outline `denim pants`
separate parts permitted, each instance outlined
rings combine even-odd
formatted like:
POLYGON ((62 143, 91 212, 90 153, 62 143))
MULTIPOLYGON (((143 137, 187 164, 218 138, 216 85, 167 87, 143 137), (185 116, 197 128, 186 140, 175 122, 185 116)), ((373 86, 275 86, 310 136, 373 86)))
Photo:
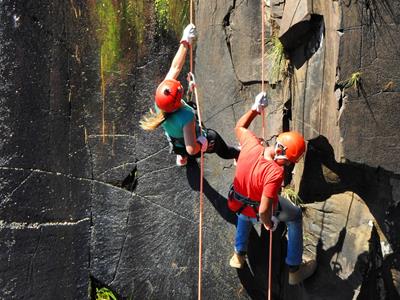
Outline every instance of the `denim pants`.
MULTIPOLYGON (((286 260, 285 259, 287 265, 294 266, 300 265, 302 261, 303 245, 302 215, 301 209, 297 206, 287 199, 279 196, 279 203, 277 211, 274 211, 274 215, 282 222, 285 222, 288 230, 288 242, 286 260)), ((259 223, 256 218, 252 218, 241 214, 238 214, 235 242, 235 252, 241 254, 245 254, 247 251, 248 238, 252 225, 259 223)))

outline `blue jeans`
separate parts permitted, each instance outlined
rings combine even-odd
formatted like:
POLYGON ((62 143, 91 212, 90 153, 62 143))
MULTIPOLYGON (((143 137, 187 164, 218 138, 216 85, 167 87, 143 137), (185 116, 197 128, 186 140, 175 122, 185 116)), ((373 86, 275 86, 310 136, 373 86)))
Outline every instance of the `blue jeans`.
MULTIPOLYGON (((285 259, 287 265, 294 266, 300 265, 302 261, 303 245, 302 217, 302 213, 300 208, 296 206, 290 201, 282 197, 279 197, 279 201, 278 210, 274 212, 274 215, 281 221, 286 223, 288 231, 288 242, 286 260, 285 259)), ((252 218, 238 213, 238 217, 235 241, 235 252, 239 254, 245 254, 247 250, 248 239, 252 224, 259 223, 256 218, 252 218)))

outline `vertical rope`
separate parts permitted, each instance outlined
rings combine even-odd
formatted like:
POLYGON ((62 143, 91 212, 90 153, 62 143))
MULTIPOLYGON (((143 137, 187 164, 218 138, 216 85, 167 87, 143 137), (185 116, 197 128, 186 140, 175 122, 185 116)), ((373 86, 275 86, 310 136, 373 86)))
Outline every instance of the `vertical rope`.
MULTIPOLYGON (((203 185, 204 163, 204 154, 201 150, 200 163, 200 185, 199 214, 198 237, 199 244, 198 245, 198 300, 201 300, 202 296, 202 238, 203 234, 202 230, 203 224, 203 185)), ((198 120, 199 125, 200 129, 200 132, 202 132, 202 126, 201 109, 199 101, 197 89, 195 79, 193 73, 193 49, 191 44, 190 47, 190 73, 192 77, 193 83, 194 81, 193 89, 195 96, 197 108, 198 120)), ((193 0, 190 0, 190 23, 194 24, 193 17, 193 0)))
MULTIPOLYGON (((269 254, 268 273, 268 300, 271 300, 272 298, 272 253, 273 237, 272 230, 269 230, 269 254)), ((271 218, 273 214, 273 208, 271 212, 271 218)))
MULTIPOLYGON (((261 0, 261 57, 261 91, 265 93, 264 74, 264 69, 265 39, 265 4, 265 0, 261 0)), ((268 300, 272 300, 272 245, 273 237, 272 230, 269 230, 269 252, 268 275, 268 300)), ((265 117, 264 110, 262 110, 262 137, 265 138, 265 117)), ((271 212, 271 218, 273 214, 273 208, 271 212)))
MULTIPOLYGON (((264 0, 261 0, 261 21, 262 19, 261 26, 261 76, 261 91, 265 93, 264 78, 264 63, 265 43, 265 9, 264 0)), ((265 114, 263 109, 261 114, 262 120, 262 137, 265 138, 265 114)))
MULTIPOLYGON (((189 45, 190 49, 190 72, 193 73, 193 52, 192 45, 189 45)), ((193 0, 190 0, 190 23, 193 24, 194 24, 193 21, 193 0)))
MULTIPOLYGON (((199 230, 198 228, 199 236, 198 235, 199 243, 199 253, 198 262, 199 266, 198 275, 198 299, 201 300, 202 275, 202 238, 203 216, 203 187, 204 165, 204 153, 205 152, 201 151, 200 164, 200 184, 199 217, 199 230)), ((199 123, 201 122, 200 109, 198 98, 197 89, 195 86, 194 89, 196 99, 196 103, 198 111, 199 119, 199 123)), ((202 132, 202 127, 200 124, 200 132, 202 132)))

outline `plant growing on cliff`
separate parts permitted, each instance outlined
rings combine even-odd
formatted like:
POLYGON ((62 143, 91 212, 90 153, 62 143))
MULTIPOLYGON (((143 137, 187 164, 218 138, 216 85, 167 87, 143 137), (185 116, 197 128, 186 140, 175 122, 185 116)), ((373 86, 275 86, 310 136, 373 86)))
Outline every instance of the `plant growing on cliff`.
POLYGON ((274 36, 272 36, 268 53, 268 60, 270 61, 271 65, 271 75, 272 81, 278 81, 282 74, 284 73, 287 62, 285 56, 283 44, 280 41, 278 37, 274 36))
POLYGON ((342 90, 347 89, 353 87, 355 91, 358 91, 360 87, 361 82, 361 78, 362 72, 358 71, 353 73, 352 73, 349 78, 339 82, 338 85, 342 90))
POLYGON ((100 55, 102 63, 102 73, 107 73, 111 71, 116 63, 121 57, 120 42, 120 24, 118 21, 118 13, 117 9, 110 0, 101 0, 96 3, 96 10, 98 18, 99 26, 97 33, 101 46, 100 51, 100 55))
POLYGON ((100 288, 96 288, 96 300, 117 300, 117 298, 113 293, 113 292, 108 289, 104 287, 100 288))
POLYGON ((300 205, 303 204, 303 201, 294 190, 290 187, 284 187, 281 192, 281 195, 285 198, 286 198, 292 202, 296 205, 300 205))
POLYGON ((168 32, 172 32, 176 34, 178 39, 181 32, 182 28, 189 23, 189 1, 183 0, 155 0, 155 10, 157 18, 158 25, 161 30, 168 32))

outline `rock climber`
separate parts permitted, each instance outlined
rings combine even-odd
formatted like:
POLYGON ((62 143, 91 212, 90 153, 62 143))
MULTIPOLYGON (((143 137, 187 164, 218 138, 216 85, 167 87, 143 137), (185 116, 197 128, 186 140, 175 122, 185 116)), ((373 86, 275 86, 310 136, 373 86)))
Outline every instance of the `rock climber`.
POLYGON ((234 180, 228 196, 228 207, 236 213, 238 217, 234 247, 234 253, 230 261, 230 266, 240 269, 244 266, 249 234, 252 224, 261 222, 267 230, 275 230, 279 221, 285 222, 288 229, 288 243, 286 260, 289 270, 288 282, 292 285, 298 284, 313 274, 316 268, 316 261, 312 259, 302 264, 303 244, 302 219, 302 211, 290 201, 278 195, 284 178, 284 171, 283 167, 298 162, 305 152, 306 146, 304 139, 300 134, 294 131, 284 132, 278 135, 274 146, 269 146, 247 128, 259 113, 266 107, 268 102, 266 94, 262 92, 256 96, 252 108, 239 119, 235 128, 235 134, 241 146, 241 153, 237 162, 234 180))
POLYGON ((196 111, 182 99, 184 92, 182 85, 177 79, 183 67, 187 52, 196 37, 196 27, 192 24, 190 24, 184 29, 179 48, 173 60, 170 68, 165 78, 158 87, 155 94, 155 110, 151 109, 140 121, 140 126, 145 130, 153 130, 157 128, 161 125, 170 144, 172 152, 177 153, 176 162, 177 166, 183 166, 187 164, 188 156, 199 157, 200 151, 210 153, 217 153, 221 158, 228 159, 237 159, 239 155, 240 151, 237 147, 227 145, 219 134, 214 129, 205 129, 201 130, 196 119, 196 111))

